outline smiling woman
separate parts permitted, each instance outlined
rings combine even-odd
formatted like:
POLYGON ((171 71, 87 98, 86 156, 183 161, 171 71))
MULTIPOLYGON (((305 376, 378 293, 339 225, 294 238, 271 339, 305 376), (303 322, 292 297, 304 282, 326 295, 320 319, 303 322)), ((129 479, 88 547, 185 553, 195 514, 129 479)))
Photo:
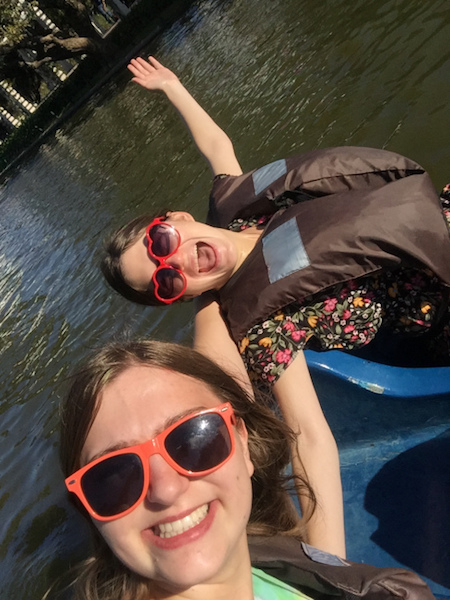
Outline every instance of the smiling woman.
MULTIPOLYGON (((95 353, 75 378, 62 410, 61 458, 67 486, 78 508, 91 522, 95 543, 94 554, 81 565, 73 586, 76 600, 127 600, 233 598, 244 600, 343 598, 350 588, 367 600, 386 600, 400 596, 413 600, 434 598, 419 577, 399 569, 379 569, 350 563, 301 544, 303 526, 288 495, 284 470, 289 461, 289 438, 294 434, 268 409, 251 401, 235 381, 204 356, 182 346, 147 341, 112 344, 95 353)), ((306 482, 299 482, 313 498, 306 482)))
POLYGON ((245 545, 245 530, 242 526, 249 518, 251 503, 251 477, 253 468, 248 456, 242 423, 231 425, 231 407, 218 403, 218 399, 201 383, 185 375, 146 366, 131 366, 103 389, 98 411, 85 442, 80 459, 90 469, 80 477, 86 500, 106 494, 100 505, 104 514, 93 513, 99 530, 118 559, 139 574, 152 580, 162 589, 175 590, 199 584, 213 577, 227 565, 236 570, 241 558, 240 546, 245 545), (136 443, 147 443, 148 451, 137 460, 143 471, 140 494, 135 500, 125 497, 133 491, 127 480, 135 473, 137 457, 136 443), (126 448, 125 454, 111 453, 111 448, 126 448), (102 456, 102 463, 91 462, 96 456, 102 456), (174 422, 176 429, 168 428, 166 424, 174 422), (165 438, 160 448, 155 441, 165 438), (119 456, 121 460, 120 470, 116 465, 119 456), (164 406, 157 408, 163 397, 164 406), (127 477, 118 478, 125 470, 127 477), (228 428, 224 418, 228 414, 228 428), (131 464, 123 465, 126 458, 131 464), (90 473, 91 480, 84 482, 90 473))

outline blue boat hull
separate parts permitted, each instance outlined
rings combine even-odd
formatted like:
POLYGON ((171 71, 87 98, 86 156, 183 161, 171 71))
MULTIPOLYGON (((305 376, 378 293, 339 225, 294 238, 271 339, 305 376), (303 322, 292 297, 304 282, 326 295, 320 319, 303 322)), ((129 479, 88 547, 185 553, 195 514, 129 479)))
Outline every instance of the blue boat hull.
POLYGON ((346 519, 348 559, 384 566, 404 566, 417 572, 428 582, 436 597, 450 599, 450 367, 408 368, 385 366, 338 352, 316 353, 308 351, 306 355, 323 408, 338 443, 340 451, 346 519))
POLYGON ((338 351, 317 352, 308 350, 305 354, 311 372, 328 372, 340 379, 378 394, 389 396, 409 398, 418 397, 428 397, 446 394, 450 394, 450 367, 403 367, 391 366, 371 361, 338 351))

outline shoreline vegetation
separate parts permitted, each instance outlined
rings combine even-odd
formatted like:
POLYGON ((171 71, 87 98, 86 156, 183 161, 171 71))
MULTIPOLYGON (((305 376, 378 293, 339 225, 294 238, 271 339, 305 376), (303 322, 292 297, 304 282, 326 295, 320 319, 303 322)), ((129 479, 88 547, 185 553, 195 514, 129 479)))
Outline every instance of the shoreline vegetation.
POLYGON ((44 100, 34 114, 29 116, 19 128, 7 138, 0 148, 0 184, 2 184, 20 164, 22 160, 41 145, 47 137, 56 131, 59 126, 74 114, 97 92, 145 46, 185 13, 192 4, 192 0, 142 0, 107 34, 108 54, 87 56, 80 62, 69 78, 44 100))

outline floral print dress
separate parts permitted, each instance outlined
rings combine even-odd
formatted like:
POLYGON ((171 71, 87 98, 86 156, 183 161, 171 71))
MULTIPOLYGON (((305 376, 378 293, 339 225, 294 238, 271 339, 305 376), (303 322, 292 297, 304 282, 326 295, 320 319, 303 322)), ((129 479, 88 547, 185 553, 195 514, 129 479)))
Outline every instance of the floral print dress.
MULTIPOLYGON (((399 268, 394 272, 384 271, 339 284, 298 302, 292 303, 249 330, 239 345, 239 350, 252 380, 272 385, 292 362, 299 351, 308 348, 319 350, 343 349, 350 350, 359 348, 369 343, 382 327, 389 327, 391 332, 418 335, 430 332, 436 321, 443 324, 438 335, 434 336, 436 353, 450 355, 450 312, 448 306, 448 287, 431 272, 408 268, 399 268)), ((240 231, 252 226, 263 226, 271 217, 267 216, 248 220, 236 219, 230 223, 229 230, 240 231)), ((444 215, 450 228, 450 184, 444 188, 441 197, 444 215)))

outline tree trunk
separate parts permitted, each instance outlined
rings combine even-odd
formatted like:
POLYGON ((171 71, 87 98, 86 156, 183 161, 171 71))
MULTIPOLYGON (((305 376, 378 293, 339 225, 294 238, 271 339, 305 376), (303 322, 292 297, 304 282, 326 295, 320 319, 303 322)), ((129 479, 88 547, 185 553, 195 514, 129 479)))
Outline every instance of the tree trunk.
POLYGON ((44 13, 46 13, 62 32, 68 34, 70 30, 82 37, 89 37, 94 39, 100 39, 101 37, 93 26, 90 19, 90 9, 84 4, 77 0, 38 0, 39 6, 44 13))

